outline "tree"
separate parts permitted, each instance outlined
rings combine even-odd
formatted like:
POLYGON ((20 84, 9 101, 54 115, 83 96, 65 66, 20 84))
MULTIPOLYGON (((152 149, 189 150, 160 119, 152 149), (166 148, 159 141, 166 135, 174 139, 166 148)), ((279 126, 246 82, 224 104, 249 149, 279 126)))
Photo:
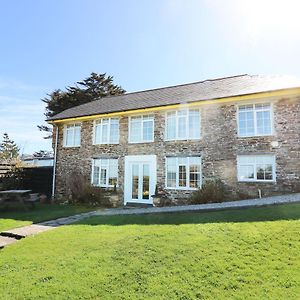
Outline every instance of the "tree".
MULTIPOLYGON (((99 74, 92 72, 89 77, 88 77, 82 81, 77 82, 74 86, 68 86, 65 91, 58 89, 55 90, 44 98, 42 100, 46 105, 46 109, 45 116, 48 118, 53 116, 69 108, 96 100, 104 97, 123 94, 125 91, 122 87, 114 84, 112 76, 107 76, 106 73, 102 74, 99 74)), ((52 131, 50 127, 43 125, 39 125, 38 128, 42 131, 48 132, 50 134, 46 138, 52 138, 52 131)))
POLYGON ((13 140, 10 139, 7 133, 4 133, 2 142, 0 145, 0 158, 2 159, 6 159, 17 158, 19 155, 19 151, 20 149, 13 140))

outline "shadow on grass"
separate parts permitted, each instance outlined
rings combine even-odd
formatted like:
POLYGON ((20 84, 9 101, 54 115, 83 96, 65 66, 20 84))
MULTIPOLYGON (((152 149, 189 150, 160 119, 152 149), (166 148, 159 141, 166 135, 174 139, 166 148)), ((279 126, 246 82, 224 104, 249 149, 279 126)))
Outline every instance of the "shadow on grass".
POLYGON ((151 225, 170 224, 174 225, 187 224, 221 223, 236 222, 261 222, 281 220, 300 220, 300 203, 295 204, 287 204, 277 205, 255 208, 234 209, 209 212, 193 212, 171 213, 160 213, 152 214, 130 215, 106 216, 97 216, 82 220, 72 225, 110 225, 117 226, 138 224, 136 225, 151 225))

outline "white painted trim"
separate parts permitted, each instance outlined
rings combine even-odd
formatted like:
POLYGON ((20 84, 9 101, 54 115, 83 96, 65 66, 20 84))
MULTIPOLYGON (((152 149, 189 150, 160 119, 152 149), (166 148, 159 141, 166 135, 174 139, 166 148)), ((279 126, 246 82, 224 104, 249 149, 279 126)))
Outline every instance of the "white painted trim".
MULTIPOLYGON (((74 122, 72 123, 68 123, 64 124, 63 129, 63 147, 66 148, 77 148, 81 147, 81 135, 82 123, 80 122, 74 122), (79 145, 66 145, 66 140, 67 132, 66 134, 67 129, 67 125, 68 127, 69 125, 73 125, 75 127, 77 125, 81 126, 80 127, 80 140, 79 145)), ((74 134, 73 138, 75 138, 75 131, 74 129, 74 134)))
POLYGON ((165 141, 188 141, 201 140, 202 138, 202 112, 200 108, 194 107, 196 108, 185 108, 184 110, 188 111, 187 112, 186 124, 187 136, 186 138, 179 138, 178 135, 178 111, 180 111, 180 109, 166 111, 164 115, 165 119, 164 142, 165 141), (198 110, 199 112, 199 117, 200 125, 199 123, 200 129, 200 137, 198 138, 193 138, 189 137, 189 111, 191 110, 198 110), (175 112, 176 114, 175 134, 175 138, 173 139, 171 139, 167 138, 167 114, 171 112, 175 112))
POLYGON ((257 101, 247 102, 240 104, 240 103, 235 105, 236 111, 237 131, 237 137, 243 139, 243 138, 262 137, 274 136, 275 135, 274 118, 274 106, 273 108, 274 103, 272 102, 265 101, 261 100, 257 101), (246 106, 248 105, 252 105, 254 108, 253 110, 254 116, 253 115, 254 121, 254 131, 255 131, 254 135, 240 135, 239 120, 239 107, 242 106, 246 106), (256 103, 257 104, 269 104, 270 106, 271 127, 271 133, 267 134, 258 134, 257 131, 257 114, 255 108, 256 103))
MULTIPOLYGON (((93 132, 92 141, 93 145, 112 145, 119 144, 120 136, 120 118, 116 117, 111 117, 105 118, 99 118, 94 120, 93 123, 93 132), (106 143, 102 142, 98 143, 96 143, 96 131, 97 121, 102 120, 104 119, 108 119, 108 142, 106 143), (111 129, 111 119, 115 119, 118 120, 118 138, 117 142, 111 142, 111 135, 110 137, 111 129)), ((102 128, 101 130, 101 140, 102 138, 102 128)), ((102 124, 101 125, 102 127, 102 124)))
POLYGON ((124 206, 128 203, 136 203, 149 204, 153 204, 152 194, 153 195, 154 195, 157 182, 157 166, 156 155, 132 155, 128 156, 125 156, 124 177, 124 206), (131 192, 132 178, 130 166, 134 163, 149 163, 150 168, 149 172, 150 176, 149 181, 149 200, 145 200, 141 199, 135 200, 131 199, 131 192))
POLYGON ((203 182, 202 167, 202 157, 200 156, 190 156, 186 155, 188 156, 165 156, 165 185, 166 189, 171 190, 189 190, 193 191, 194 190, 198 190, 198 188, 193 188, 189 187, 189 173, 190 167, 189 158, 191 157, 195 157, 200 158, 200 187, 201 187, 203 182), (167 158, 176 158, 176 187, 168 187, 167 180, 167 158), (186 158, 188 159, 187 170, 186 169, 187 176, 186 181, 187 179, 188 187, 183 187, 179 186, 179 173, 178 162, 178 158, 186 158))
POLYGON ((155 136, 154 138, 155 126, 155 115, 152 113, 148 114, 142 114, 132 115, 128 117, 128 143, 131 144, 149 143, 150 143, 154 142, 155 136), (141 140, 136 142, 131 141, 131 119, 134 117, 141 117, 141 140), (145 116, 152 116, 153 118, 152 122, 153 124, 153 132, 152 136, 153 136, 152 140, 143 140, 143 127, 144 129, 143 121, 143 117, 145 116))
POLYGON ((258 154, 253 154, 237 155, 237 160, 236 158, 237 164, 237 180, 238 182, 253 183, 276 183, 276 158, 275 154, 262 154, 256 153, 258 154), (251 164, 249 164, 254 166, 254 179, 240 179, 240 173, 239 169, 240 167, 239 158, 242 157, 272 157, 272 175, 273 179, 271 180, 267 180, 255 179, 257 175, 256 170, 256 163, 251 164))

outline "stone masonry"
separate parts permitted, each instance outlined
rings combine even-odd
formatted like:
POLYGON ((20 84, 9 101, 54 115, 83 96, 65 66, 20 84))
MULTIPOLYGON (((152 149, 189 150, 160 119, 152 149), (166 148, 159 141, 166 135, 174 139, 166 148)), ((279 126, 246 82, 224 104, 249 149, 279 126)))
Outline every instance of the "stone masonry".
POLYGON ((300 191, 300 96, 288 97, 275 97, 263 100, 263 103, 272 103, 274 118, 274 135, 265 137, 241 138, 237 136, 237 105, 253 103, 258 99, 237 102, 208 104, 199 106, 201 113, 201 140, 173 141, 164 141, 165 119, 165 110, 154 111, 154 143, 128 144, 128 115, 120 116, 120 141, 118 145, 93 145, 93 120, 82 122, 81 133, 81 146, 77 148, 63 148, 63 125, 59 125, 59 133, 57 153, 57 159, 56 196, 67 195, 66 180, 73 171, 79 171, 91 177, 92 158, 102 157, 119 158, 119 170, 118 187, 120 194, 120 203, 123 203, 124 177, 124 156, 129 155, 146 155, 153 154, 157 156, 157 182, 158 190, 165 193, 175 203, 182 203, 193 191, 171 190, 165 189, 165 157, 171 155, 192 155, 199 154, 202 159, 202 173, 203 181, 212 178, 221 178, 235 193, 242 193, 254 197, 258 197, 258 189, 260 189, 263 196, 267 196, 300 191), (276 154, 276 183, 242 183, 237 181, 237 156, 243 154, 276 154))

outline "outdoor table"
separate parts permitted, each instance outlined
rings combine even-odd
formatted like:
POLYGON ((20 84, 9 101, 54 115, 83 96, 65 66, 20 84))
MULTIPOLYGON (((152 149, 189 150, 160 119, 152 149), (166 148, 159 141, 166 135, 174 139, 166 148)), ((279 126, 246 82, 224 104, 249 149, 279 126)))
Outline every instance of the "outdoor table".
POLYGON ((20 202, 23 206, 24 204, 24 200, 29 193, 30 195, 31 190, 6 190, 4 191, 0 191, 0 199, 2 195, 3 197, 3 202, 20 202))

